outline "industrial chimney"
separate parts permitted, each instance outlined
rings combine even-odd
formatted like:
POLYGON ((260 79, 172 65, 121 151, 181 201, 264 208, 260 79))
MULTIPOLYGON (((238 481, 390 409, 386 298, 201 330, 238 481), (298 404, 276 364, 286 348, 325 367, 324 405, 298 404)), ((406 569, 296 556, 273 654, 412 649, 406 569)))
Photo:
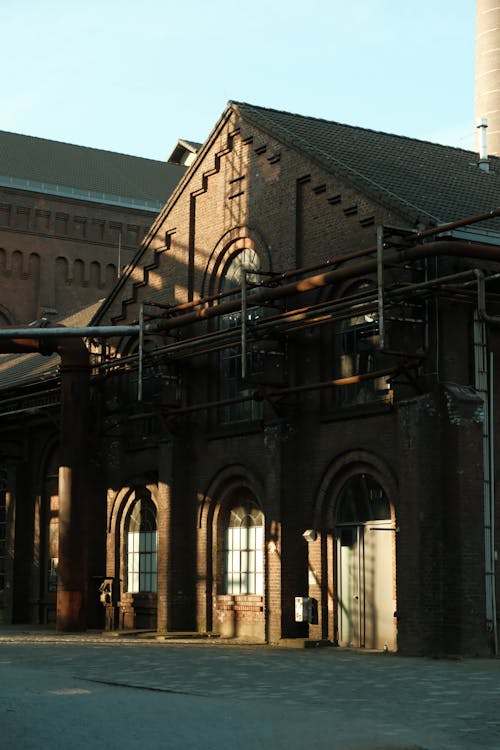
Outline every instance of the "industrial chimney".
MULTIPOLYGON (((476 65, 475 88, 475 114, 476 122, 488 119, 488 152, 493 155, 500 156, 500 0, 477 0, 476 9, 476 65)), ((482 145, 478 141, 478 146, 482 145)))

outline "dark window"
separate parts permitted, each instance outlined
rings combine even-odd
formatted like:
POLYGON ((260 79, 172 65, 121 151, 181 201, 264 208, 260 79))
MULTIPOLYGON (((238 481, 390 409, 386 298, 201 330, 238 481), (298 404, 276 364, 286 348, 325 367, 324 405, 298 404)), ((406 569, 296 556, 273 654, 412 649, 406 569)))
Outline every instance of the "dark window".
MULTIPOLYGON (((219 358, 219 390, 221 399, 229 399, 239 396, 248 386, 242 377, 241 340, 236 340, 233 346, 223 349, 219 358)), ((251 273, 259 270, 260 265, 258 255, 251 248, 246 248, 233 255, 224 270, 222 276, 221 291, 225 292, 242 287, 245 277, 248 284, 256 283, 258 279, 257 275, 251 273)), ((221 421, 226 422, 233 422, 260 419, 262 415, 262 402, 247 400, 221 407, 221 421)), ((246 356, 246 371, 249 377, 254 373, 263 371, 262 352, 248 348, 246 356)), ((241 311, 236 311, 220 317, 220 325, 221 329, 240 328, 242 320, 241 311)), ((247 308, 246 317, 246 324, 251 326, 252 322, 262 317, 262 309, 258 307, 247 308)), ((237 292, 233 298, 240 298, 241 294, 237 292)))
POLYGON ((334 336, 335 366, 334 378, 342 380, 352 378, 352 382, 341 385, 335 389, 335 402, 337 406, 347 406, 388 399, 390 391, 386 376, 378 377, 370 377, 371 373, 381 369, 380 358, 378 350, 379 330, 376 313, 366 305, 365 296, 374 285, 364 282, 348 291, 348 297, 360 292, 360 301, 353 304, 353 315, 337 324, 334 336))

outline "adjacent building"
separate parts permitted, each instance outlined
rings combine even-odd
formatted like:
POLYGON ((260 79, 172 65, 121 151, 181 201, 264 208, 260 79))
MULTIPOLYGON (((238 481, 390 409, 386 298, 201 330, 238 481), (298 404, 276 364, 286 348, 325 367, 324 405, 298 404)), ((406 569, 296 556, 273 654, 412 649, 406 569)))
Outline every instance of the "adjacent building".
POLYGON ((42 317, 54 320, 106 296, 116 283, 120 268, 130 262, 147 231, 185 170, 181 161, 158 161, 7 132, 0 131, 0 321, 4 325, 26 324, 42 317))

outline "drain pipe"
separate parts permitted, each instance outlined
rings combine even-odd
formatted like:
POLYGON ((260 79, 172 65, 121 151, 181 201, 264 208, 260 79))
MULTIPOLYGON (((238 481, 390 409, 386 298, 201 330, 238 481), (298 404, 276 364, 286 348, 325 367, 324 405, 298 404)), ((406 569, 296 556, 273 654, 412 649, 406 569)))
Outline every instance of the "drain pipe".
MULTIPOLYGON (((45 355, 60 354, 61 388, 60 456, 59 477, 59 553, 57 596, 56 631, 61 632, 81 632, 86 629, 87 613, 87 498, 87 425, 90 367, 89 353, 81 338, 53 338, 42 340, 32 333, 32 338, 28 337, 28 330, 24 329, 24 337, 0 337, 0 353, 39 353, 45 355)), ((3 328, 2 333, 6 334, 7 330, 3 328)))
POLYGON ((500 317, 486 312, 486 305, 485 274, 479 269, 474 269, 477 281, 477 312, 475 316, 474 330, 475 369, 476 389, 481 393, 484 404, 483 452, 484 460, 484 512, 485 536, 486 609, 487 622, 492 629, 495 655, 498 655, 498 639, 496 605, 495 560, 495 493, 494 489, 495 473, 494 434, 493 413, 494 403, 493 352, 487 353, 486 340, 486 324, 500 325, 500 317))

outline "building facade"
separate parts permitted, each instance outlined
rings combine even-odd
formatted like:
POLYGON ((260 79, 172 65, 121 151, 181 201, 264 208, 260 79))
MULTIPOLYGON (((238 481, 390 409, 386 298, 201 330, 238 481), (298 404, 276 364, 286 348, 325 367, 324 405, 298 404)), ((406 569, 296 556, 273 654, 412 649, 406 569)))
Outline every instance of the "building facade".
MULTIPOLYGON (((125 335, 98 334, 86 340, 92 356, 82 487, 85 500, 68 498, 83 514, 77 530, 86 575, 67 588, 87 602, 86 625, 211 633, 221 637, 275 643, 297 639, 418 654, 487 653, 496 650, 495 450, 497 385, 493 370, 498 346, 496 295, 500 226, 494 209, 500 196, 496 159, 486 173, 470 152, 231 102, 143 241, 141 249, 91 321, 94 326, 137 326, 125 335)), ((16 621, 54 617, 61 588, 61 540, 68 542, 59 520, 62 490, 55 403, 42 410, 43 391, 59 385, 51 378, 41 384, 32 378, 21 388, 13 383, 2 392, 3 495, 6 545, 4 589, 12 581, 9 616, 16 621), (40 604, 40 590, 52 607, 40 604)))
POLYGON ((130 262, 153 221, 185 170, 181 163, 162 162, 1 131, 0 139, 0 322, 4 325, 26 324, 43 317, 55 320, 105 297, 116 283, 119 268, 130 262))

